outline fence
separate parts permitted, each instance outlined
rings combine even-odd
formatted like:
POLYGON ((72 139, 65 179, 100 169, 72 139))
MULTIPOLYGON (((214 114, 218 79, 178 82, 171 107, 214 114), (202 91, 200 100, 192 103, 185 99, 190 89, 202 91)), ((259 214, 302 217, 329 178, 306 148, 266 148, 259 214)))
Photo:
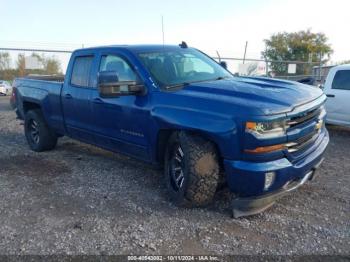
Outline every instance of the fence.
POLYGON ((323 83, 328 73, 329 67, 324 66, 323 63, 317 62, 291 61, 278 61, 261 59, 249 58, 241 58, 225 57, 215 56, 213 58, 219 61, 223 61, 227 62, 232 72, 241 76, 264 76, 281 79, 297 81, 304 80, 315 85, 323 83))
MULTIPOLYGON (((208 54, 218 61, 226 61, 228 68, 234 74, 242 76, 266 76, 281 79, 293 80, 297 81, 301 80, 308 81, 307 83, 316 85, 324 82, 324 80, 328 72, 328 67, 325 67, 319 62, 289 61, 275 61, 256 58, 241 58, 226 56, 220 56, 220 52, 216 51, 208 54)), ((23 76, 30 74, 64 74, 66 68, 72 51, 60 49, 32 48, 20 48, 0 47, 0 79, 11 81, 16 77, 23 76)))

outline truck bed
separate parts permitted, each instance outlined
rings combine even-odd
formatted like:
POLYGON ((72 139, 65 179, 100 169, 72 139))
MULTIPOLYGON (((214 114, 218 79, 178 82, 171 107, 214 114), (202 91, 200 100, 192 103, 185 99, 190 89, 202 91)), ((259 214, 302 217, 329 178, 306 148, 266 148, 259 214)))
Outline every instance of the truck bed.
POLYGON ((63 82, 61 81, 62 77, 44 76, 30 76, 23 78, 18 78, 15 80, 15 84, 17 91, 17 99, 18 105, 23 105, 18 107, 19 114, 23 119, 24 113, 24 106, 30 106, 30 103, 34 103, 40 105, 41 108, 45 108, 42 111, 46 120, 50 126, 59 132, 64 130, 63 114, 61 104, 61 93, 63 85, 63 82), (45 77, 45 80, 41 79, 45 77))

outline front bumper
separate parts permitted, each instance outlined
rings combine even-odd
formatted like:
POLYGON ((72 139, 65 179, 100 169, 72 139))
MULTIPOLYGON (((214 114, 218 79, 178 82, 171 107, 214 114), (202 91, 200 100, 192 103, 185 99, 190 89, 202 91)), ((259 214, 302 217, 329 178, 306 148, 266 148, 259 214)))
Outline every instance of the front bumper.
POLYGON ((278 199, 284 195, 296 189, 302 185, 308 180, 314 177, 315 171, 323 160, 323 155, 328 144, 329 140, 328 132, 324 130, 323 134, 315 144, 305 152, 304 157, 295 162, 292 162, 285 158, 269 162, 260 163, 241 161, 235 161, 225 160, 224 163, 228 184, 231 191, 235 193, 238 197, 232 200, 234 217, 246 216, 262 212, 269 207, 278 199), (265 173, 274 171, 275 175, 274 181, 268 189, 265 188, 265 173))
POLYGON ((277 200, 287 194, 295 190, 304 184, 309 180, 311 180, 315 178, 317 168, 320 166, 323 161, 323 157, 320 162, 310 171, 301 179, 298 181, 294 181, 281 189, 275 192, 269 193, 258 197, 238 198, 233 199, 232 203, 233 211, 233 217, 236 218, 244 216, 254 215, 255 214, 260 213, 272 206, 275 202, 277 200))

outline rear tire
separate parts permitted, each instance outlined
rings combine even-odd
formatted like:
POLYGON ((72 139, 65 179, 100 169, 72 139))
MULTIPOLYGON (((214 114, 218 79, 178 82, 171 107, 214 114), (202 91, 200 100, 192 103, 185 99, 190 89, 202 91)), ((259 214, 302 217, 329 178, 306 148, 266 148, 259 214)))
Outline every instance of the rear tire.
POLYGON ((171 198, 178 206, 195 207, 204 206, 212 202, 214 196, 219 182, 219 168, 217 151, 215 145, 211 142, 197 135, 193 135, 185 132, 175 132, 170 136, 165 155, 165 162, 164 171, 166 184, 171 198))
POLYGON ((53 149, 57 143, 57 136, 51 131, 46 122, 40 110, 38 109, 28 111, 25 115, 25 119, 24 128, 26 138, 29 146, 33 151, 40 152, 53 149))

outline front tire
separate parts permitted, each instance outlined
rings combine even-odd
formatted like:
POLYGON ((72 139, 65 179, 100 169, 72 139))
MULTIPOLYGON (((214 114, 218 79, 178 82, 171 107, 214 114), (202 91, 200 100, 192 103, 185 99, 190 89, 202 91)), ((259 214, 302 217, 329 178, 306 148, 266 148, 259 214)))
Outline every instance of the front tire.
POLYGON ((51 131, 46 122, 40 110, 36 109, 35 110, 31 110, 26 113, 25 118, 24 129, 26 138, 29 146, 33 151, 40 152, 53 149, 57 143, 57 136, 51 131))
POLYGON ((215 145, 211 142, 197 135, 190 134, 185 132, 175 132, 170 137, 165 154, 165 180, 171 198, 176 204, 180 206, 195 207, 204 206, 212 202, 215 193, 219 182, 219 168, 217 151, 215 145))

